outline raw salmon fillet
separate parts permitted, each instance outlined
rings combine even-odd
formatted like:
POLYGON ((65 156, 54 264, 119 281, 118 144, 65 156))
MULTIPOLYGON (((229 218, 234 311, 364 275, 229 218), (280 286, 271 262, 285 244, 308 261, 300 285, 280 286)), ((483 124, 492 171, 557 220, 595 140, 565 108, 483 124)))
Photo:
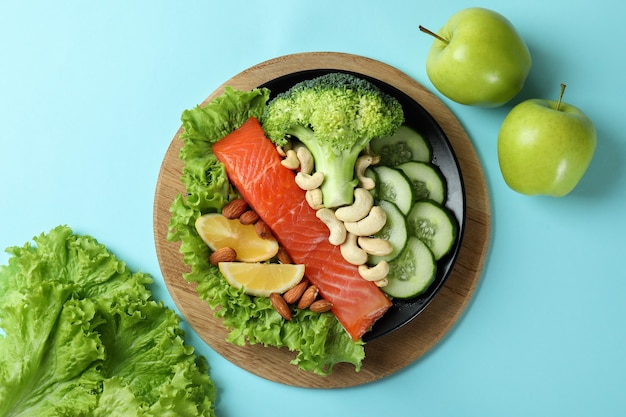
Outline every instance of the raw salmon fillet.
POLYGON ((316 217, 316 213, 305 200, 305 192, 294 182, 295 173, 281 164, 282 159, 275 147, 266 137, 258 120, 252 117, 239 128, 213 145, 213 151, 218 160, 224 164, 229 179, 242 196, 267 224, 295 263, 305 264, 305 276, 318 287, 321 297, 333 303, 332 311, 354 341, 358 340, 391 306, 391 301, 375 284, 360 277, 357 267, 345 261, 338 246, 328 243, 329 231, 324 223, 316 217))

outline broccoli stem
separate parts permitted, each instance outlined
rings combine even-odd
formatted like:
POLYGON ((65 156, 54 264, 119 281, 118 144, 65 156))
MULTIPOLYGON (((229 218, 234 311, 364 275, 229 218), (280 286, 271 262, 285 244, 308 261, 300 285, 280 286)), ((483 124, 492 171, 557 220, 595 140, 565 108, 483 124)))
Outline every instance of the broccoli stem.
POLYGON ((354 190, 358 182, 354 175, 354 167, 358 154, 352 155, 347 152, 343 152, 335 158, 330 158, 322 159, 319 164, 316 162, 316 171, 324 172, 324 181, 320 188, 322 192, 324 206, 330 208, 334 208, 346 205, 352 204, 354 196, 354 190))

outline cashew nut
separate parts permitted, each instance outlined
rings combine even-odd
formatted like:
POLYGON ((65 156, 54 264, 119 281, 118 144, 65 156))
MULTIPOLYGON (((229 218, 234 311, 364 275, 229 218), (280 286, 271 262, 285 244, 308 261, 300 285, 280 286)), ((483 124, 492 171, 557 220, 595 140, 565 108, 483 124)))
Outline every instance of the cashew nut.
POLYGON ((284 157, 283 158, 287 156, 286 152, 288 151, 286 150, 292 149, 292 145, 290 141, 288 141, 283 145, 277 145, 276 148, 280 156, 284 157))
POLYGON ((388 285, 388 278, 383 278, 383 279, 375 281, 375 284, 379 287, 383 287, 387 285, 388 285))
POLYGON ((383 279, 387 277, 390 268, 388 263, 384 260, 373 266, 369 266, 365 264, 358 267, 358 271, 362 278, 368 281, 378 281, 383 279))
POLYGON ((324 207, 323 202, 323 195, 321 189, 316 188, 311 190, 307 190, 305 194, 305 198, 310 207, 316 210, 318 210, 324 207))
POLYGON ((384 226, 386 222, 386 212, 379 206, 374 206, 366 217, 356 222, 345 222, 344 224, 347 231, 358 236, 368 236, 373 235, 380 231, 384 226))
POLYGON ((366 263, 368 259, 368 254, 362 249, 357 245, 357 236, 350 233, 348 233, 345 242, 340 245, 340 249, 341 253, 345 260, 354 265, 361 265, 366 263))
POLYGON ((355 164, 355 176, 357 177, 359 186, 367 190, 371 190, 375 188, 375 181, 371 178, 366 176, 365 172, 368 167, 376 162, 377 157, 370 155, 365 155, 359 156, 355 164))
POLYGON ((380 238, 375 238, 363 236, 358 236, 358 243, 359 247, 369 254, 376 256, 385 256, 389 254, 393 251, 393 246, 388 240, 380 238))
POLYGON ((296 151, 292 149, 288 149, 286 152, 286 156, 281 162, 281 164, 287 168, 292 170, 296 170, 299 166, 299 161, 297 157, 296 151))
POLYGON ((362 155, 368 155, 372 157, 372 165, 376 165, 380 163, 381 157, 373 152, 371 146, 371 142, 369 142, 366 147, 362 153, 362 155))
POLYGON ((347 236, 347 232, 343 222, 342 222, 337 219, 333 210, 328 208, 322 208, 316 211, 316 216, 325 223, 328 228, 330 232, 329 238, 329 242, 334 245, 340 245, 345 241, 347 236))
POLYGON ((324 174, 318 171, 311 175, 301 171, 296 174, 295 180, 297 184, 301 189, 306 190, 310 190, 314 189, 319 188, 324 180, 324 174))
POLYGON ((352 205, 341 207, 336 209, 335 213, 338 219, 347 222, 355 222, 361 220, 369 213, 373 206, 373 196, 366 188, 356 188, 354 191, 354 201, 352 205))
POLYGON ((306 146, 302 144, 299 144, 295 146, 296 153, 299 161, 300 167, 300 171, 306 174, 311 174, 314 168, 314 160, 311 153, 306 146))

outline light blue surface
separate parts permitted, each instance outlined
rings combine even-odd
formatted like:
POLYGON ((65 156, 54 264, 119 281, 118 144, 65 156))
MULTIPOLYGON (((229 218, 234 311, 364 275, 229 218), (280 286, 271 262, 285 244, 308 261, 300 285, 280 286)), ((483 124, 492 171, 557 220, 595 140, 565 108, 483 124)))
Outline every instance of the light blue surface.
MULTIPOLYGON (((364 55, 397 67, 431 89, 424 63, 431 40, 417 29, 419 23, 436 30, 457 10, 478 5, 499 11, 511 20, 528 43, 535 62, 526 86, 515 101, 531 97, 556 98, 561 81, 568 84, 565 101, 582 108, 595 123, 600 140, 589 172, 571 195, 561 199, 522 196, 506 188, 497 165, 496 140, 500 123, 512 104, 491 110, 464 107, 444 99, 466 129, 482 161, 489 189, 493 223, 490 249, 478 289, 465 314, 445 339, 425 356, 394 375, 365 386, 337 390, 299 389, 267 381, 231 365, 209 348, 188 328, 188 341, 209 360, 219 396, 216 411, 219 416, 419 415, 438 416, 626 416, 626 266, 626 215, 624 96, 626 89, 626 57, 624 51, 626 3, 606 0, 591 2, 530 0, 519 2, 321 0, 152 2, 120 1, 1 2, 0 11, 0 249, 24 243, 59 224, 67 224, 77 232, 93 235, 129 264, 156 277, 155 296, 174 306, 163 282, 155 252, 152 227, 153 196, 161 161, 180 123, 180 112, 199 103, 228 78, 255 64, 285 54, 312 51, 336 51, 364 55)), ((0 264, 9 258, 2 252, 0 264)))

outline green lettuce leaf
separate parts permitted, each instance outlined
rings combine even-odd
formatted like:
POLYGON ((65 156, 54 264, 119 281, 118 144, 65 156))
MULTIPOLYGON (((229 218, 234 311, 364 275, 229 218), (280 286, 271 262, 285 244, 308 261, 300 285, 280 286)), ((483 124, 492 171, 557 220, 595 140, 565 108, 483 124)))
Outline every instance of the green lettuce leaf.
POLYGON ((179 318, 174 311, 153 300, 147 285, 153 282, 151 277, 140 272, 132 273, 124 263, 91 237, 75 235, 67 226, 60 226, 35 238, 35 243, 6 249, 12 256, 7 265, 0 267, 0 416, 80 416, 87 415, 162 416, 166 415, 214 416, 215 387, 208 374, 208 366, 204 358, 196 356, 192 348, 184 344, 179 318))
POLYGON ((259 118, 263 115, 270 91, 262 88, 242 92, 227 86, 223 94, 203 107, 199 106, 183 112, 182 117, 183 130, 180 137, 183 142, 180 154, 183 164, 182 181, 186 188, 186 196, 178 195, 171 205, 171 217, 168 230, 168 241, 180 241, 180 251, 186 264, 190 266, 190 272, 184 276, 187 281, 196 283, 199 296, 221 317, 226 328, 230 331, 228 340, 237 345, 248 343, 287 348, 298 353, 292 363, 303 369, 322 375, 330 374, 334 365, 341 362, 351 363, 359 371, 364 355, 363 343, 353 341, 331 313, 318 314, 305 310, 298 310, 291 321, 284 321, 274 309, 267 298, 251 297, 231 287, 222 276, 218 268, 208 263, 209 249, 195 230, 195 220, 204 213, 219 212, 224 205, 239 194, 229 184, 224 167, 215 157, 211 150, 212 144, 239 127, 251 117, 259 118))

